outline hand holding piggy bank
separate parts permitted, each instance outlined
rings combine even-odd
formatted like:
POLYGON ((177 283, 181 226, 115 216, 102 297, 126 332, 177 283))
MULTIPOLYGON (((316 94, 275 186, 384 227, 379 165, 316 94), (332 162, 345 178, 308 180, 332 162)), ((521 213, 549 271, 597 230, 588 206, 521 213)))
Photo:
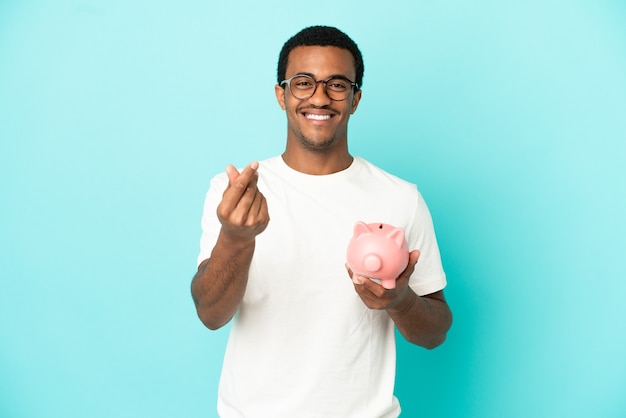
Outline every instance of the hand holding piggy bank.
POLYGON ((359 221, 355 224, 353 236, 349 243, 347 250, 347 257, 348 267, 352 270, 352 274, 379 280, 384 288, 389 289, 395 288, 395 282, 397 278, 408 265, 409 257, 408 245, 405 239, 405 235, 403 229, 382 223, 372 223, 368 224, 359 221))

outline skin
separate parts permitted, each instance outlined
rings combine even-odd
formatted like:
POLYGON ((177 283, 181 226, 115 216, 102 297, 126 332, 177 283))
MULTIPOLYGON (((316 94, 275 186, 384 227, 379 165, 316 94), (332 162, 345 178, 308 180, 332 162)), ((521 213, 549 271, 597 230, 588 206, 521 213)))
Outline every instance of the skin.
MULTIPOLYGON (((275 90, 277 101, 286 114, 288 122, 286 151, 282 154, 284 161, 293 168, 304 173, 318 175, 330 174, 346 169, 352 162, 352 157, 349 153, 347 135, 349 118, 357 109, 361 96, 361 91, 353 92, 343 101, 333 101, 325 93, 321 82, 312 97, 307 100, 299 100, 293 97, 287 88, 276 85, 275 90), (324 121, 307 119, 306 114, 329 115, 330 119, 324 121)), ((353 57, 349 51, 335 47, 308 46, 295 48, 290 52, 286 72, 287 79, 296 74, 305 73, 312 75, 316 80, 324 80, 333 75, 341 75, 351 80, 356 78, 353 57)))
POLYGON ((414 250, 410 253, 408 266, 396 281, 396 287, 392 289, 386 289, 382 286, 367 278, 353 275, 352 271, 347 266, 348 274, 353 280, 355 290, 365 304, 371 309, 385 310, 405 339, 414 344, 430 349, 437 347, 445 341, 446 335, 452 323, 452 315, 444 296, 443 291, 439 291, 422 297, 418 296, 409 286, 409 279, 414 270, 420 255, 419 250, 414 250))
MULTIPOLYGON (((209 259, 203 261, 192 281, 192 294, 199 318, 209 329, 218 329, 230 321, 240 306, 246 289, 249 269, 255 246, 255 237, 264 231, 270 220, 265 196, 257 189, 257 175, 258 163, 252 162, 240 174, 232 165, 226 167, 229 183, 216 212, 222 225, 218 239, 209 259)), ((276 85, 275 92, 278 103, 287 115, 287 145, 282 157, 291 168, 307 174, 320 175, 335 173, 349 167, 353 159, 348 150, 348 120, 357 108, 362 94, 360 90, 352 93, 344 101, 333 101, 325 93, 321 82, 312 97, 306 100, 299 100, 293 97, 287 88, 276 85), (311 119, 310 114, 330 116, 323 120, 311 119)), ((347 268, 348 278, 353 280, 355 290, 365 305, 372 309, 385 310, 405 338, 412 343, 431 349, 443 343, 452 321, 452 316, 442 291, 420 297, 407 285, 419 257, 419 251, 415 250, 410 253, 408 266, 398 279, 394 289, 387 289, 368 279, 356 276, 347 268)), ((311 74, 316 80, 323 80, 334 75, 341 75, 351 80, 356 77, 353 57, 349 51, 335 47, 306 46, 294 48, 289 55, 285 78, 301 73, 311 74)))
POLYGON ((258 163, 252 162, 240 174, 231 164, 225 168, 230 183, 224 192, 222 200, 217 209, 217 215, 222 226, 215 246, 209 259, 205 260, 199 265, 198 270, 192 281, 192 294, 199 318, 208 329, 216 330, 228 323, 240 306, 248 280, 248 273, 255 246, 255 237, 265 230, 270 220, 266 200, 256 187, 258 163))

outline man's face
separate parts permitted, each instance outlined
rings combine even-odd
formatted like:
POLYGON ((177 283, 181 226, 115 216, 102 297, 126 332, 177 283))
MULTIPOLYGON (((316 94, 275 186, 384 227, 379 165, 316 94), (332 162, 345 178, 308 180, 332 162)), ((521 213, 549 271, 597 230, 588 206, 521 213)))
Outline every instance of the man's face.
MULTIPOLYGON (((288 121, 288 141, 296 141, 307 150, 322 151, 329 150, 337 143, 347 141, 347 126, 350 115, 355 112, 361 97, 361 91, 351 91, 347 98, 341 101, 331 100, 326 94, 322 83, 318 83, 317 87, 313 96, 305 100, 296 99, 290 92, 288 87, 283 88, 277 85, 275 89, 278 102, 286 112, 288 121)), ((325 80, 332 76, 342 76, 354 81, 356 76, 353 55, 347 50, 330 46, 301 46, 295 48, 289 53, 286 71, 286 80, 297 74, 308 74, 316 80, 325 80)))

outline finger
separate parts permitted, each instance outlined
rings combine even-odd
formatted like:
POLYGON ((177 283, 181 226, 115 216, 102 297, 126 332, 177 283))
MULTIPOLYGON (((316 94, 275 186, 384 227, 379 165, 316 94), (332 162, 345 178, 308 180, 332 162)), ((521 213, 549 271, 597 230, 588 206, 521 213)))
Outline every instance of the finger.
POLYGON ((385 294, 387 290, 381 285, 377 283, 372 280, 365 278, 359 286, 368 293, 374 298, 380 298, 385 294))
POLYGON ((259 192, 261 196, 261 206, 259 210, 259 216, 264 219, 264 220, 266 224, 268 223, 270 219, 267 201, 263 195, 263 194, 259 192))
POLYGON ((226 167, 226 172, 229 179, 229 184, 223 195, 222 204, 225 212, 229 213, 233 211, 250 186, 251 180, 255 188, 257 178, 256 171, 258 168, 258 162, 253 162, 246 167, 240 174, 236 168, 231 165, 226 167))
POLYGON ((400 275, 398 279, 399 280, 410 277, 414 271, 420 255, 420 251, 418 250, 414 250, 409 253, 409 259, 407 267, 405 269, 400 275))
POLYGON ((235 183, 234 182, 240 174, 238 170, 232 165, 231 166, 230 164, 226 166, 226 173, 228 177, 229 181, 229 184, 235 183))
POLYGON ((409 263, 412 263, 414 266, 419 260, 419 256, 420 258, 421 252, 418 250, 413 250, 409 255, 409 263), (414 262, 413 260, 414 257, 414 262))
POLYGON ((354 274, 352 277, 352 280, 355 285, 363 285, 365 281, 366 281, 370 280, 359 275, 354 274))
POLYGON ((261 193, 259 193, 261 202, 261 206, 259 210, 259 233, 264 231, 268 225, 270 221, 270 218, 266 199, 265 198, 261 193))
POLYGON ((254 161, 245 167, 235 181, 235 184, 241 184, 243 188, 249 184, 252 179, 256 178, 256 174, 259 166, 258 162, 254 161))
POLYGON ((226 166, 226 170, 229 180, 229 186, 238 189, 243 193, 252 179, 255 177, 259 165, 256 161, 249 164, 239 173, 235 167, 231 165, 226 166))
POLYGON ((262 193, 257 189, 251 202, 248 211, 248 219, 247 224, 252 225, 263 222, 265 217, 265 213, 263 213, 263 203, 265 199, 262 193))
POLYGON ((260 202, 261 202, 258 215, 259 233, 265 230, 265 229, 269 223, 270 219, 267 203, 266 199, 263 195, 259 193, 261 197, 260 198, 260 202))
POLYGON ((348 274, 351 280, 352 279, 354 282, 353 277, 354 274, 350 267, 348 263, 345 263, 345 267, 348 274))
POLYGON ((255 186, 251 187, 248 187, 235 206, 227 215, 227 217, 231 223, 241 226, 254 224, 258 210, 253 207, 256 197, 259 193, 255 186))
POLYGON ((242 211, 248 213, 256 197, 259 193, 257 186, 258 176, 253 175, 239 199, 235 204, 235 210, 242 211))

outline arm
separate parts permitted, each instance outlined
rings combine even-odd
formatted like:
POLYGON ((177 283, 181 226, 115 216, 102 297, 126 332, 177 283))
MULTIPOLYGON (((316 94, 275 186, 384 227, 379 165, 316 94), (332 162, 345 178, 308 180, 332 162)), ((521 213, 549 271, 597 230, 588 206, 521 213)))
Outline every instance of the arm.
POLYGON ((264 231, 269 221, 269 215, 265 198, 257 189, 257 175, 258 163, 253 162, 240 173, 232 165, 226 168, 229 184, 217 209, 217 215, 222 226, 216 243, 209 258, 201 263, 192 281, 191 291, 198 315, 204 325, 211 329, 217 329, 229 322, 239 308, 245 292, 250 264, 254 253, 256 235, 264 231))
MULTIPOLYGON (((412 251, 410 254, 409 265, 396 281, 396 287, 392 289, 386 289, 380 285, 368 279, 355 277, 355 289, 365 304, 372 309, 385 309, 390 317, 394 322, 401 334, 411 343, 430 349, 437 347, 443 343, 452 322, 452 314, 443 294, 443 290, 432 294, 420 297, 409 287, 409 278, 413 272, 419 256, 419 251, 412 251)), ((352 273, 349 269, 349 273, 352 278, 352 273)))

